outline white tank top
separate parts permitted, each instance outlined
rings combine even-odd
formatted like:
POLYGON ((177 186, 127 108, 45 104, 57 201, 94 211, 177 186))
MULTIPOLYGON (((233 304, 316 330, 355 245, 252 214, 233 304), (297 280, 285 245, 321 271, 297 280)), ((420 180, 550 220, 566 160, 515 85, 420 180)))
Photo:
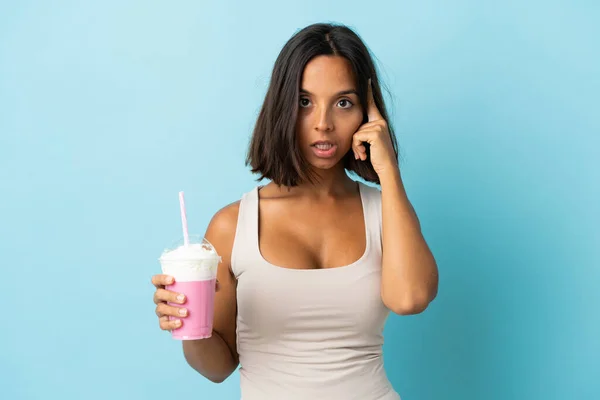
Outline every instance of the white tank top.
POLYGON ((386 375, 383 365, 383 330, 389 311, 382 302, 380 293, 382 252, 381 231, 381 194, 379 190, 359 183, 366 233, 366 249, 361 258, 350 265, 326 269, 287 269, 270 264, 260 254, 258 239, 259 204, 258 187, 243 195, 239 208, 238 222, 231 258, 232 271, 237 279, 237 348, 240 360, 241 392, 242 400, 399 400, 386 375))

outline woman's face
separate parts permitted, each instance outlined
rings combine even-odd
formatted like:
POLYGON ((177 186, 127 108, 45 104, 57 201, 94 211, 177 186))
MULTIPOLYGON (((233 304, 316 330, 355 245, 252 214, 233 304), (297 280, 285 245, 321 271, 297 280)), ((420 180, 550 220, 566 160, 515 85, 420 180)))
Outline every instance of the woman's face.
POLYGON ((348 59, 337 56, 318 56, 311 60, 304 69, 301 82, 298 118, 296 128, 300 147, 303 155, 311 166, 318 169, 328 169, 336 166, 351 148, 352 138, 362 123, 363 117, 363 112, 358 96, 355 77, 348 59))

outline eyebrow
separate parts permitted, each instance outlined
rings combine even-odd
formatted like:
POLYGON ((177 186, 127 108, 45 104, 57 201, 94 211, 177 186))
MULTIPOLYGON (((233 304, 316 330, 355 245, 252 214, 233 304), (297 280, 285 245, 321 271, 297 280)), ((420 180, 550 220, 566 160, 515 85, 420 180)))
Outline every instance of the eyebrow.
MULTIPOLYGON (((350 94, 354 94, 358 96, 358 94, 356 90, 352 89, 347 89, 349 90, 344 90, 339 92, 334 95, 336 96, 340 96, 350 94)), ((300 92, 306 94, 311 95, 313 94, 304 89, 300 89, 300 92)))

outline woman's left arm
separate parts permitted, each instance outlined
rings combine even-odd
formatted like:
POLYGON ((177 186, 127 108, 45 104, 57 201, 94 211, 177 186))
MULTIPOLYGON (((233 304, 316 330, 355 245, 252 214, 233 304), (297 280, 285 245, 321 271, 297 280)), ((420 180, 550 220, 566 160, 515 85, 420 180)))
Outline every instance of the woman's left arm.
POLYGON ((425 310, 428 305, 437 295, 438 283, 438 272, 436 262, 422 234, 419 219, 408 198, 398 168, 390 168, 388 173, 379 175, 382 192, 382 233, 383 249, 381 293, 382 299, 385 305, 394 312, 401 315, 416 314, 425 310))
POLYGON ((407 196, 400 174, 387 123, 381 115, 374 102, 370 80, 367 104, 368 122, 362 125, 353 137, 353 148, 356 159, 367 160, 366 143, 370 144, 370 160, 379 178, 382 190, 382 232, 383 249, 381 294, 384 304, 393 312, 403 315, 421 313, 437 295, 438 285, 438 272, 436 262, 422 234, 418 218, 407 196))

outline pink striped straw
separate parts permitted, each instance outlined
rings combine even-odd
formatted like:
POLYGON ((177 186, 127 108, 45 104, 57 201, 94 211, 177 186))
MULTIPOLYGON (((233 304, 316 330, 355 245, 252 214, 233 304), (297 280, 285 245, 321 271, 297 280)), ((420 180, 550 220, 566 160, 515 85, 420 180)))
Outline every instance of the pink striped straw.
POLYGON ((182 224, 184 240, 184 244, 186 247, 189 246, 189 237, 186 212, 184 197, 184 192, 180 190, 179 194, 180 208, 182 224))

